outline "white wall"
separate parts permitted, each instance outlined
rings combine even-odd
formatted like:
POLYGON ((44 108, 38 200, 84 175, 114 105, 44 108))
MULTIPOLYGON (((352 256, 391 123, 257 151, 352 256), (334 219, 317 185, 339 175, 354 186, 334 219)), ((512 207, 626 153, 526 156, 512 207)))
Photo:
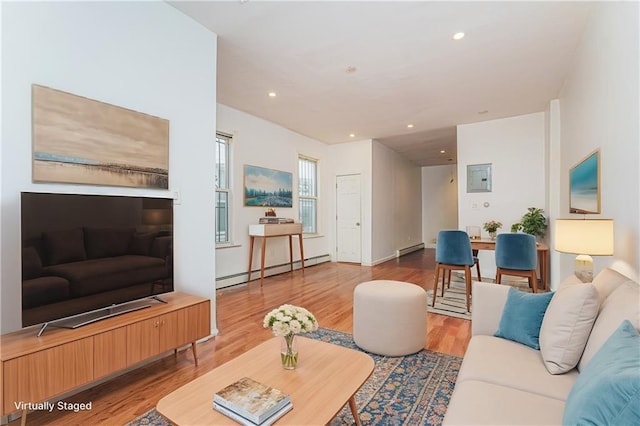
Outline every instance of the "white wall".
POLYGON ((554 224, 554 219, 558 217, 558 212, 560 212, 560 201, 562 192, 561 181, 561 148, 560 101, 557 99, 551 101, 545 115, 545 119, 546 151, 547 153, 545 165, 546 170, 547 204, 547 216, 548 226, 546 239, 550 247, 550 286, 552 290, 556 290, 558 286, 566 276, 571 274, 560 269, 560 253, 553 250, 553 244, 555 235, 554 224))
MULTIPOLYGON (((330 254, 328 233, 330 233, 329 210, 334 192, 332 185, 333 179, 329 162, 327 145, 296 133, 270 122, 218 103, 217 116, 218 131, 232 135, 232 209, 231 216, 232 246, 216 249, 216 275, 218 279, 240 274, 237 280, 227 279, 216 284, 220 287, 239 282, 245 282, 249 256, 249 243, 248 230, 249 224, 255 224, 265 214, 265 207, 245 207, 243 197, 243 173, 244 165, 251 165, 289 172, 293 174, 293 208, 275 208, 277 216, 299 219, 297 190, 298 186, 298 156, 302 155, 316 159, 318 163, 318 236, 304 237, 304 253, 306 258, 330 254)), ((277 265, 289 262, 288 240, 284 238, 272 238, 268 240, 266 254, 266 266, 277 265)), ((254 248, 253 269, 260 268, 260 248, 254 248)), ((299 260, 298 244, 294 244, 294 260, 299 260)), ((259 278, 259 274, 253 274, 252 279, 259 278)))
POLYGON ((394 151, 374 140, 372 147, 372 263, 377 264, 391 259, 396 256, 396 250, 422 243, 421 198, 422 200, 420 167, 414 165, 394 151))
POLYGON ((423 240, 426 246, 435 248, 435 240, 440 230, 445 229, 458 229, 458 217, 457 166, 454 164, 450 165, 424 167, 421 169, 422 189, 422 218, 423 240))
POLYGON ((330 220, 331 237, 330 244, 333 259, 336 259, 336 233, 335 214, 336 210, 335 189, 336 181, 335 177, 341 175, 360 174, 362 191, 361 204, 362 208, 361 212, 362 252, 362 265, 372 265, 372 193, 373 189, 372 172, 372 150, 373 140, 364 140, 347 143, 331 145, 328 147, 331 160, 331 169, 333 194, 330 200, 330 211, 334 215, 330 220))
MULTIPOLYGON (((4 203, 0 206, 0 309, 2 309, 4 305, 3 298, 3 293, 1 289, 2 285, 2 275, 3 267, 1 259, 3 259, 3 246, 1 243, 4 239, 2 230, 3 210, 2 206, 4 203)), ((0 140, 3 140, 2 127, 3 117, 4 119, 3 110, 3 106, 4 102, 0 101, 0 140)), ((4 48, 3 32, 0 28, 0 63, 1 65, 3 56, 2 52, 4 48)), ((3 200, 2 172, 0 167, 0 200, 3 200)), ((0 96, 1 96, 3 81, 4 83, 2 68, 0 65, 0 96)), ((3 21, 3 9, 2 2, 0 2, 0 25, 3 21)), ((0 166, 2 165, 3 152, 2 143, 0 143, 0 166)), ((2 333, 2 315, 0 312, 0 333, 2 333)), ((11 299, 12 303, 15 299, 11 299)))
MULTIPOLYGON (((466 125, 459 125, 457 129, 458 184, 458 227, 464 230, 467 225, 482 226, 486 221, 493 220, 500 221, 504 227, 497 232, 509 232, 512 224, 518 222, 529 207, 546 208, 545 171, 545 114, 541 112, 520 116, 466 125), (492 163, 492 192, 480 193, 467 193, 466 184, 467 165, 492 163)), ((495 258, 493 252, 481 251, 479 255, 482 275, 489 277, 495 277, 495 258)), ((487 231, 482 230, 483 237, 488 237, 487 231)))
MULTIPOLYGON (((594 9, 576 54, 574 67, 567 79, 560 96, 561 138, 561 193, 559 217, 584 217, 569 214, 568 176, 570 168, 595 149, 600 148, 601 168, 601 215, 590 215, 586 217, 614 218, 615 253, 613 257, 594 257, 594 273, 618 260, 618 267, 628 274, 637 276, 640 266, 639 212, 640 196, 640 179, 638 167, 640 163, 639 100, 639 2, 600 2, 594 9)), ((560 265, 562 276, 573 272, 573 255, 562 254, 560 265)))
POLYGON ((216 36, 164 2, 37 2, 2 2, 2 101, 1 208, 2 260, 0 292, 1 296, 1 331, 5 333, 21 328, 20 301, 20 231, 19 196, 21 191, 44 191, 76 193, 172 196, 175 190, 180 193, 180 204, 175 206, 174 223, 175 277, 176 289, 212 299, 212 332, 216 333, 214 278, 215 251, 214 246, 214 135, 216 127, 216 36), (31 179, 31 86, 36 83, 168 119, 170 123, 169 191, 75 185, 33 183, 31 179))

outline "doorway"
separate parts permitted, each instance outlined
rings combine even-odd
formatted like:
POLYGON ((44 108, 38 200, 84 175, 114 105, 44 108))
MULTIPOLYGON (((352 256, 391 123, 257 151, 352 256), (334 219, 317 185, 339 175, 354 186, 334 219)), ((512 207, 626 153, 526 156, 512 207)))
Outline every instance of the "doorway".
POLYGON ((361 178, 360 174, 355 174, 351 175, 341 175, 336 177, 336 260, 339 262, 361 263, 362 252, 361 209, 361 178))

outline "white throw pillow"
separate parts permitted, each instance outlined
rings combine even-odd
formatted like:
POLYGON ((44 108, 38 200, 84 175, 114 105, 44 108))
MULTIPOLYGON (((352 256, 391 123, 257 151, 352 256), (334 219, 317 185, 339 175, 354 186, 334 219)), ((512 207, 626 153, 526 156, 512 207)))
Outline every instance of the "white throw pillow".
POLYGON ((552 374, 563 374, 574 368, 579 362, 590 334, 594 322, 598 313, 600 303, 597 290, 593 284, 589 283, 564 285, 555 293, 544 316, 540 331, 539 341, 541 354, 546 368, 552 374))

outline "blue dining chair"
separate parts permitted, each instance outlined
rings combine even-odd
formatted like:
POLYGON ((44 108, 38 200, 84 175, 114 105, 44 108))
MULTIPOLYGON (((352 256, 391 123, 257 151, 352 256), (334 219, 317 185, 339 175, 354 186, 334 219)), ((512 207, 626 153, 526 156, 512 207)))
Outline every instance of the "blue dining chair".
POLYGON ((496 283, 501 283, 502 275, 518 276, 527 278, 533 293, 537 293, 537 278, 536 274, 537 260, 537 253, 536 240, 534 236, 526 233, 501 233, 496 237, 495 256, 495 260, 497 269, 496 278, 496 283))
POLYGON ((469 237, 466 232, 459 230, 440 230, 437 236, 435 257, 436 264, 434 281, 432 306, 435 306, 436 296, 440 272, 442 270, 442 296, 444 296, 445 282, 446 275, 450 284, 451 270, 465 270, 466 297, 466 303, 467 311, 470 311, 471 281, 471 267, 476 265, 478 274, 478 280, 481 280, 479 264, 477 259, 473 255, 469 237))

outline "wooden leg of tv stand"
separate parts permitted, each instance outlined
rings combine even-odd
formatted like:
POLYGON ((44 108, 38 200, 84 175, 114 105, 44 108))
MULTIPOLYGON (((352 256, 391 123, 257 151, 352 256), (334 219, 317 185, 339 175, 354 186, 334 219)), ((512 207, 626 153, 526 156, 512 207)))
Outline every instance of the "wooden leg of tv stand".
MULTIPOLYGON (((196 342, 192 342, 191 344, 192 352, 194 357, 195 365, 198 366, 197 350, 196 346, 196 342)), ((177 357, 179 348, 175 348, 174 351, 174 356, 177 357)))
POLYGON ((191 343, 192 347, 192 350, 194 358, 195 364, 197 367, 198 365, 198 361, 197 352, 196 343, 195 341, 191 343))
POLYGON ((25 426, 26 424, 27 416, 28 412, 26 409, 22 411, 21 418, 21 426, 25 426))

